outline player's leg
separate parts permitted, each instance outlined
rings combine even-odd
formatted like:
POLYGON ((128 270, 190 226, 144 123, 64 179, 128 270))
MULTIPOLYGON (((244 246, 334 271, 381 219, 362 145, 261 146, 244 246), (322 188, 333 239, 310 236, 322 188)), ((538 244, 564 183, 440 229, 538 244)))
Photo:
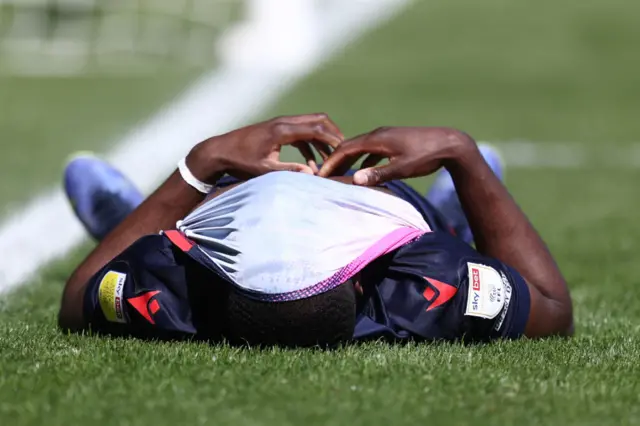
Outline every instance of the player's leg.
POLYGON ((74 157, 66 167, 64 175, 64 188, 68 198, 78 218, 89 233, 97 240, 101 240, 142 203, 144 197, 131 181, 115 168, 106 162, 90 154, 82 154, 74 157))
MULTIPOLYGON (((436 176, 434 183, 426 195, 426 199, 436 208, 442 213, 449 225, 454 229, 456 234, 466 242, 471 243, 474 239, 466 217, 459 201, 453 181, 449 173, 443 169, 436 176)), ((482 143, 479 147, 481 153, 485 160, 496 175, 500 180, 504 180, 504 173, 505 165, 499 151, 494 147, 482 143)))
MULTIPOLYGON (((74 156, 67 165, 64 174, 64 188, 68 199, 76 215, 89 234, 99 241, 114 229, 141 204, 144 198, 133 182, 112 165, 90 153, 82 153, 74 156)), ((242 181, 226 175, 216 183, 216 189, 223 189, 237 184, 242 181)))

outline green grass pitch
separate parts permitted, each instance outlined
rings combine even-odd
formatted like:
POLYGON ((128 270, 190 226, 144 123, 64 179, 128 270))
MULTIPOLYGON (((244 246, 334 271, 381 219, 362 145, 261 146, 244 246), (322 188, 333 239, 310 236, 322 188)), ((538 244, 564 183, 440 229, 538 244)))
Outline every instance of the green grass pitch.
MULTIPOLYGON (((575 303, 576 337, 569 340, 520 341, 471 346, 457 344, 361 345, 330 352, 240 349, 195 343, 159 343, 60 334, 54 326, 62 284, 89 246, 64 262, 49 266, 37 281, 0 300, 0 425, 142 425, 213 424, 254 425, 349 424, 353 425, 640 424, 640 261, 640 226, 638 222, 640 169, 601 167, 596 162, 588 168, 548 169, 510 169, 507 177, 510 190, 547 241, 569 281, 575 303)), ((483 140, 582 141, 585 150, 606 152, 640 139, 640 55, 639 4, 623 0, 540 0, 534 3, 521 0, 421 0, 395 20, 373 32, 316 72, 271 110, 271 114, 327 111, 349 136, 380 125, 454 125, 483 140)), ((34 170, 33 187, 55 180, 65 153, 112 135, 118 124, 139 118, 163 96, 145 98, 138 104, 119 112, 117 99, 111 99, 103 114, 111 119, 95 127, 91 114, 76 123, 60 112, 65 128, 46 112, 54 109, 62 96, 42 99, 41 110, 18 113, 10 120, 0 115, 2 150, 9 155, 0 159, 1 170, 11 167, 11 155, 19 155, 14 140, 57 153, 44 165, 45 156, 24 164, 34 170), (29 118, 28 112, 43 118, 30 134, 16 120, 29 118), (46 146, 30 141, 29 136, 45 135, 46 146), (90 135, 92 142, 84 142, 74 134, 90 135)), ((1 194, 20 197, 27 187, 15 187, 8 179, 19 172, 15 167, 2 178, 1 194)), ((82 97, 79 82, 66 82, 80 112, 93 98, 82 97)), ((62 82, 42 82, 54 97, 62 82)), ((428 181, 418 180, 416 186, 425 189, 428 181)))

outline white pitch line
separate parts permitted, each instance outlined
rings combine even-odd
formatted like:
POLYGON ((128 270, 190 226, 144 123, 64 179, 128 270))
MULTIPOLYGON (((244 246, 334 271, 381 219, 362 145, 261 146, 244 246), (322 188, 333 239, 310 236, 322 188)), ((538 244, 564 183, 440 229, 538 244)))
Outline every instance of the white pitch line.
MULTIPOLYGON (((314 37, 318 44, 293 71, 279 68, 281 58, 275 57, 270 64, 263 54, 265 46, 255 43, 246 47, 263 60, 249 64, 230 62, 194 84, 186 93, 118 143, 115 151, 107 157, 147 192, 161 181, 193 144, 209 136, 221 133, 240 125, 265 112, 268 107, 303 77, 341 48, 369 29, 392 17, 410 3, 410 0, 349 1, 333 2, 334 8, 322 20, 314 37)), ((43 266, 68 254, 84 240, 84 233, 73 216, 60 189, 51 189, 8 217, 0 226, 0 293, 8 291, 29 280, 43 266)))
POLYGON ((616 144, 607 144, 597 145, 572 142, 547 142, 511 141, 509 142, 484 142, 499 148, 504 158, 508 168, 563 169, 579 169, 588 167, 599 168, 632 169, 640 168, 640 143, 616 144))

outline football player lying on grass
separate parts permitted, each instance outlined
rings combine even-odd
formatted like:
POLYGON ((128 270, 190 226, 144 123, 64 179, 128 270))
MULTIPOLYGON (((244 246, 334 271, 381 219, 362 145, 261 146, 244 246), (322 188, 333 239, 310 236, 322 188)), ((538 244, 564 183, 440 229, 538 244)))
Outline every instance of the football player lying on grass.
POLYGON ((66 189, 79 218, 100 242, 68 280, 58 320, 62 328, 150 338, 192 338, 261 345, 328 346, 363 339, 487 341, 493 339, 573 334, 572 305, 566 283, 544 243, 501 183, 502 167, 496 152, 486 146, 479 149, 471 136, 449 128, 381 128, 346 142, 336 125, 324 114, 277 118, 209 139, 195 146, 179 167, 145 202, 132 184, 109 165, 89 156, 71 161, 66 173, 66 189), (427 176, 441 168, 434 185, 425 198, 399 179, 427 176), (281 163, 278 158, 282 145, 294 144, 306 158, 307 164, 281 163), (348 172, 356 161, 368 153, 361 170, 348 172), (319 171, 312 146, 324 159, 319 171), (375 166, 386 157, 388 165, 375 166), (476 250, 469 244, 473 235, 476 250))

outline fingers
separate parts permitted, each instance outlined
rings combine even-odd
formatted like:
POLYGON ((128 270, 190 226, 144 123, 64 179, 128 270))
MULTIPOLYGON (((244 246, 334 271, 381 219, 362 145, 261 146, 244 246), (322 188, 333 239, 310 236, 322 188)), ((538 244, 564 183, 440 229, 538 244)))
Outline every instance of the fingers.
POLYGON ((340 172, 344 172, 354 165, 363 154, 375 154, 384 158, 386 155, 386 150, 383 144, 369 143, 368 135, 362 135, 348 141, 342 143, 332 154, 323 165, 318 175, 322 177, 327 177, 338 174, 340 172))
POLYGON ((273 161, 270 161, 265 164, 269 171, 285 171, 298 172, 313 175, 315 174, 311 167, 307 165, 298 163, 289 163, 273 161))
POLYGON ((335 156, 337 151, 334 152, 323 164, 318 173, 319 177, 343 176, 349 169, 351 169, 363 154, 357 153, 346 155, 348 154, 341 154, 339 158, 335 156))
MULTIPOLYGON (((327 114, 319 113, 321 114, 311 114, 305 115, 280 117, 272 120, 276 129, 284 139, 282 144, 292 143, 292 137, 296 141, 300 141, 304 140, 321 142, 321 145, 328 145, 335 149, 344 140, 344 136, 337 125, 329 118, 327 114), (298 133, 296 138, 292 135, 298 133), (306 135, 309 137, 302 137, 306 135)), ((321 154, 327 150, 321 150, 316 146, 321 154)))
POLYGON ((329 129, 333 132, 340 137, 341 141, 345 140, 344 139, 344 135, 341 131, 337 124, 330 119, 326 114, 320 114, 324 117, 321 118, 321 122, 329 129))
POLYGON ((321 177, 329 177, 335 175, 338 169, 343 169, 346 167, 351 167, 361 155, 358 151, 358 138, 345 142, 337 149, 331 155, 323 164, 318 175, 321 177))
POLYGON ((314 123, 304 123, 300 124, 284 123, 278 123, 274 125, 273 131, 278 144, 283 145, 293 144, 297 142, 306 141, 314 141, 336 148, 342 143, 342 137, 329 129, 322 124, 314 123))
POLYGON ((403 169, 404 165, 397 162, 391 162, 390 164, 381 166, 365 168, 358 171, 354 174, 353 182, 357 185, 368 186, 374 186, 388 181, 405 177, 405 174, 403 169))
MULTIPOLYGON (((307 141, 293 144, 293 146, 299 150, 306 160, 312 160, 317 168, 317 159, 312 147, 319 153, 321 158, 323 162, 327 160, 332 153, 331 147, 327 145, 320 142, 314 141, 307 141)), ((309 161, 306 162, 309 164, 309 161)))
MULTIPOLYGON (((319 170, 317 164, 317 160, 315 155, 312 149, 310 144, 306 142, 298 142, 293 144, 294 147, 300 151, 305 160, 307 164, 312 170, 315 175, 319 170)), ((323 146, 325 145, 320 145, 323 146)))
POLYGON ((375 166, 382 161, 385 157, 380 155, 372 154, 371 154, 366 157, 361 166, 361 170, 362 169, 370 168, 375 166))
POLYGON ((273 119, 277 122, 281 122, 295 124, 321 124, 333 133, 339 136, 343 141, 344 136, 340 130, 336 123, 331 120, 327 114, 323 113, 317 113, 313 114, 309 114, 293 116, 286 116, 273 119))
POLYGON ((330 156, 332 153, 332 151, 330 147, 324 144, 318 142, 312 141, 310 142, 313 146, 318 152, 323 160, 323 162, 327 160, 330 156))

